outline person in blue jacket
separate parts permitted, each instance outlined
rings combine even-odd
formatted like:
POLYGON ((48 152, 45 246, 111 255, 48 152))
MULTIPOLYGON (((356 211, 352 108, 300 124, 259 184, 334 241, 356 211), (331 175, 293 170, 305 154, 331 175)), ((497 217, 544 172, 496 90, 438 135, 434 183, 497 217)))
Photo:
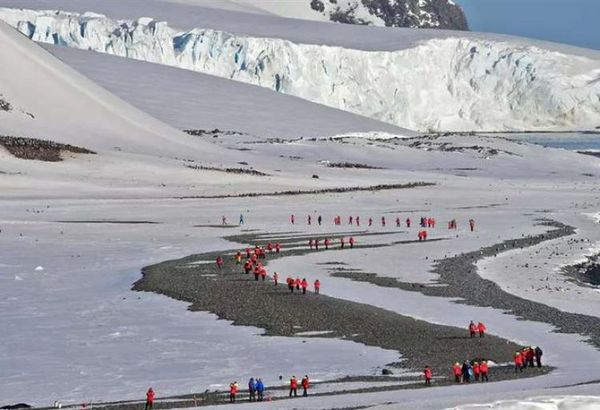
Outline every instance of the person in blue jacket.
POLYGON ((259 378, 258 377, 256 384, 257 399, 259 402, 263 401, 264 395, 265 385, 264 387, 263 381, 259 378))
POLYGON ((252 401, 256 401, 256 383, 254 379, 255 378, 250 378, 249 382, 248 383, 249 399, 252 403, 252 401))

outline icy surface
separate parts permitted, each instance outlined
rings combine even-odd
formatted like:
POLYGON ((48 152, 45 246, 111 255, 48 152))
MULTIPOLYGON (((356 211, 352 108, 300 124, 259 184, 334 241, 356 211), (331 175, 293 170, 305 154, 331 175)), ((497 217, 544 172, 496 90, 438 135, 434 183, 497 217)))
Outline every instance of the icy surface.
POLYGON ((260 87, 233 81, 196 72, 76 49, 49 45, 43 45, 54 55, 100 85, 134 106, 179 129, 216 129, 249 133, 257 138, 274 137, 297 137, 302 136, 319 137, 358 131, 385 131, 402 135, 412 135, 412 132, 381 122, 317 104, 260 87))
POLYGON ((454 407, 450 410, 474 410, 485 409, 508 410, 518 410, 522 409, 541 410, 590 410, 600 408, 600 397, 596 396, 558 396, 556 397, 540 397, 523 400, 499 401, 494 403, 486 404, 466 405, 454 407))
POLYGON ((422 130, 481 130, 593 128, 600 124, 600 62, 594 59, 560 53, 529 45, 520 45, 509 42, 460 37, 428 40, 412 48, 394 51, 367 52, 350 49, 297 43, 273 38, 245 37, 218 30, 198 28, 182 32, 173 28, 166 22, 143 18, 135 20, 114 20, 100 15, 45 11, 2 9, 0 17, 35 41, 93 50, 198 71, 260 86, 407 128, 422 130))

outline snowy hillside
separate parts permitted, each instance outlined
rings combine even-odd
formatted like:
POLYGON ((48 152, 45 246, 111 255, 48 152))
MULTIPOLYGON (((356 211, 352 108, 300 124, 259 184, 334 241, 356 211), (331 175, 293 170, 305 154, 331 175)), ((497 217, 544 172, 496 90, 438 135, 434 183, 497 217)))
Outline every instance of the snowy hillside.
POLYGON ((82 14, 63 12, 1 9, 0 17, 35 41, 97 51, 201 72, 256 85, 403 127, 418 130, 483 130, 595 128, 600 125, 600 61, 592 56, 574 56, 536 46, 470 36, 433 38, 404 49, 374 52, 329 46, 293 43, 282 39, 241 36, 217 30, 199 28, 183 31, 171 27, 168 23, 146 18, 134 20, 115 20, 93 13, 82 14))
POLYGON ((469 28, 462 9, 451 0, 341 0, 337 1, 321 0, 280 1, 264 0, 235 0, 236 3, 247 5, 259 8, 278 15, 287 17, 329 21, 351 24, 361 24, 381 26, 418 28, 439 28, 465 30, 469 28))

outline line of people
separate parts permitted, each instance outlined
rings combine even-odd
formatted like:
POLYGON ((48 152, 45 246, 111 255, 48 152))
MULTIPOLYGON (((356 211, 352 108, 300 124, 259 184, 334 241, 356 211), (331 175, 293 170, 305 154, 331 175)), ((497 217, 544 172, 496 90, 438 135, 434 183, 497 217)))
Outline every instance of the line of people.
MULTIPOLYGON (((422 228, 436 228, 436 219, 429 216, 422 216, 418 225, 422 228)), ((360 216, 348 216, 348 225, 360 227, 360 216)), ((448 222, 448 229, 453 230, 458 229, 457 219, 453 219, 448 222)), ((338 226, 342 226, 342 217, 338 215, 333 218, 334 225, 338 226)), ((412 224, 412 219, 409 217, 404 220, 405 227, 410 228, 412 224)), ((402 221, 400 217, 395 217, 395 227, 402 227, 402 221)), ((474 231, 475 227, 475 220, 471 218, 468 222, 471 231, 474 231)), ((380 220, 381 227, 385 227, 387 224, 387 220, 385 216, 382 216, 380 220)), ((308 225, 312 225, 313 219, 312 215, 307 215, 306 220, 308 225)), ((319 214, 316 219, 318 225, 321 226, 323 222, 323 217, 319 214)), ((294 214, 290 214, 290 222, 293 226, 296 222, 296 218, 294 214)), ((367 224, 370 228, 374 223, 374 219, 370 216, 367 220, 367 224)))
MULTIPOLYGON (((348 243, 350 248, 354 248, 355 242, 354 236, 347 239, 342 236, 339 240, 339 245, 340 249, 344 249, 346 245, 346 241, 348 243)), ((318 239, 309 239, 308 244, 310 250, 319 250, 321 240, 317 238, 318 239)), ((332 240, 328 238, 323 238, 323 245, 327 251, 331 245, 332 247, 332 240)))
POLYGON ((452 371, 455 383, 471 383, 471 381, 478 382, 489 382, 489 366, 487 360, 481 360, 480 362, 474 361, 472 364, 470 360, 465 360, 462 365, 457 361, 452 367, 452 371))

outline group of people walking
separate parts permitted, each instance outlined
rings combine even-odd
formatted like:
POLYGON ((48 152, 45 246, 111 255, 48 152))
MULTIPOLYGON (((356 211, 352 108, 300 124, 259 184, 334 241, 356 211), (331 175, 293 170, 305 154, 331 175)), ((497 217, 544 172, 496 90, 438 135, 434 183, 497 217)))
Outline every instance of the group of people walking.
POLYGON ((468 360, 465 360, 462 365, 457 361, 452 367, 452 371, 455 383, 471 383, 472 381, 477 382, 488 382, 489 368, 487 360, 476 361, 472 362, 468 360))
MULTIPOLYGON (((250 402, 262 402, 264 399, 265 386, 261 378, 257 378, 251 377, 248 383, 248 394, 250 402)), ((230 384, 229 389, 229 400, 231 403, 235 403, 239 392, 239 386, 236 380, 230 384)))
MULTIPOLYGON (((339 248, 344 249, 347 242, 350 248, 354 248, 355 242, 354 236, 347 239, 344 237, 339 237, 339 248)), ((319 250, 321 240, 318 238, 314 239, 309 239, 308 244, 310 250, 319 250)), ((323 239, 323 245, 326 251, 333 245, 332 240, 327 237, 323 239)))
POLYGON ((543 353, 542 349, 538 346, 528 346, 530 347, 525 347, 519 351, 515 352, 514 359, 514 363, 515 373, 519 373, 528 367, 533 368, 536 364, 538 368, 542 367, 542 359, 543 353))

